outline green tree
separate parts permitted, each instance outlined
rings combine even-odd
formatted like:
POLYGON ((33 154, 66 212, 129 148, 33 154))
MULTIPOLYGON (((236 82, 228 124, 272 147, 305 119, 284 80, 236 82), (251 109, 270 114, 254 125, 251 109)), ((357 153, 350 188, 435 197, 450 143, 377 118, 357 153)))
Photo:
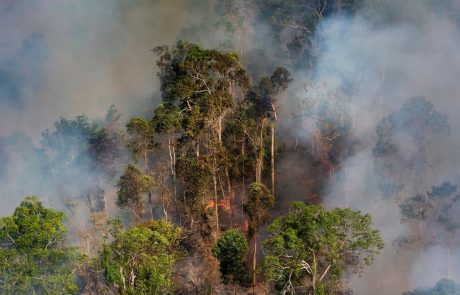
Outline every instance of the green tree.
POLYGON ((383 193, 385 197, 390 197, 404 188, 404 181, 409 180, 415 184, 415 190, 419 193, 423 182, 426 169, 430 166, 427 156, 427 150, 429 146, 430 140, 434 134, 450 133, 450 129, 447 116, 435 110, 433 104, 424 97, 411 97, 402 105, 401 109, 393 113, 379 122, 376 129, 378 140, 373 150, 377 172, 380 179, 379 188, 383 193), (407 146, 414 147, 414 150, 407 150, 407 146))
POLYGON ((227 284, 236 282, 245 285, 248 281, 248 277, 246 259, 247 252, 248 250, 246 238, 243 234, 236 230, 228 230, 222 235, 214 246, 212 250, 213 255, 219 260, 221 276, 224 283, 227 284))
POLYGON ((145 118, 135 117, 130 120, 127 125, 127 132, 131 137, 128 143, 128 147, 132 152, 134 159, 137 160, 142 156, 146 173, 149 169, 149 154, 155 150, 158 146, 154 139, 154 131, 151 124, 145 118))
POLYGON ((156 133, 166 133, 168 136, 168 148, 170 160, 171 175, 174 179, 175 175, 175 164, 176 160, 175 143, 175 134, 181 131, 182 117, 178 107, 171 103, 165 103, 159 105, 154 111, 154 115, 151 121, 152 125, 156 133))
POLYGON ((109 109, 104 120, 99 127, 91 136, 88 141, 89 145, 88 150, 89 155, 92 161, 92 168, 98 172, 97 175, 102 174, 103 176, 107 176, 112 180, 118 172, 127 161, 127 154, 125 150, 126 143, 125 142, 125 134, 119 120, 121 115, 113 104, 109 109))
POLYGON ((249 85, 249 80, 244 70, 239 63, 239 57, 233 53, 222 53, 216 50, 204 49, 197 45, 184 41, 179 41, 172 50, 165 46, 156 48, 155 52, 161 57, 157 63, 160 69, 159 75, 161 82, 162 95, 164 100, 171 102, 179 101, 179 108, 184 113, 186 135, 195 140, 202 132, 204 127, 211 131, 211 135, 220 142, 222 141, 223 123, 225 117, 233 104, 232 96, 238 87, 244 88, 249 85))
POLYGON ((74 273, 82 258, 75 249, 65 247, 64 242, 66 230, 63 224, 64 213, 47 208, 34 196, 29 196, 24 199, 11 216, 0 218, 0 294, 76 294, 78 290, 74 273))
POLYGON ((268 228, 269 236, 264 242, 265 259, 263 265, 264 271, 268 280, 274 283, 276 288, 285 293, 295 294, 299 292, 305 294, 330 294, 342 288, 342 279, 345 271, 351 273, 360 271, 363 266, 371 264, 375 256, 378 255, 384 244, 379 231, 372 228, 372 220, 369 214, 364 215, 359 212, 348 209, 335 209, 331 211, 324 210, 318 206, 309 206, 300 202, 294 204, 288 215, 276 219, 268 228))
POLYGON ((124 231, 119 228, 113 231, 113 242, 104 246, 102 254, 102 265, 106 279, 117 288, 119 294, 128 294, 132 295, 139 294, 172 294, 173 289, 172 278, 176 260, 180 256, 179 245, 181 229, 165 221, 151 221, 146 223, 136 226, 124 231))
POLYGON ((267 20, 278 40, 282 40, 281 35, 289 30, 291 36, 290 39, 280 44, 278 51, 281 51, 281 47, 286 47, 289 52, 289 57, 300 63, 302 60, 309 61, 318 54, 321 48, 320 40, 315 40, 313 37, 317 31, 321 29, 320 23, 329 15, 352 8, 352 4, 356 0, 309 0, 311 1, 296 0, 284 1, 272 0, 256 1, 255 2, 259 16, 263 20, 267 20))
POLYGON ((445 279, 441 279, 443 280, 438 281, 434 287, 432 288, 418 288, 413 291, 403 293, 403 295, 460 295, 460 285, 459 285, 453 281, 445 279))
MULTIPOLYGON (((200 177, 200 185, 185 183, 186 188, 200 188, 199 191, 186 189, 187 199, 192 200, 202 200, 202 206, 209 200, 202 199, 208 189, 213 189, 215 210, 218 230, 218 202, 220 198, 228 199, 232 194, 232 184, 230 179, 229 166, 226 160, 227 151, 223 143, 223 134, 226 121, 233 107, 238 93, 243 93, 249 84, 249 80, 239 61, 239 57, 234 53, 226 53, 215 50, 205 49, 197 45, 184 41, 180 41, 172 48, 165 46, 154 49, 159 56, 158 65, 160 70, 158 74, 161 81, 161 87, 163 100, 169 103, 159 107, 154 118, 155 124, 161 130, 165 129, 177 131, 177 117, 180 117, 181 129, 178 138, 178 155, 176 171, 178 178, 185 182, 194 179, 188 175, 181 174, 189 170, 180 163, 191 163, 191 157, 195 157, 194 166, 205 168, 209 177, 200 177), (200 194, 195 196, 190 195, 193 191, 200 194)), ((197 204, 189 204, 190 207, 197 208, 197 204)))
POLYGON ((120 178, 117 184, 117 192, 118 196, 117 203, 120 207, 128 207, 132 208, 135 214, 135 218, 138 220, 142 219, 143 214, 144 210, 144 205, 145 201, 144 198, 145 194, 149 194, 155 184, 153 178, 143 172, 134 165, 130 163, 125 169, 124 174, 120 178))
POLYGON ((457 218, 458 214, 457 208, 460 195, 456 194, 457 186, 448 182, 444 182, 439 186, 434 186, 424 194, 418 194, 405 200, 399 205, 402 217, 402 221, 417 229, 419 235, 415 236, 406 236, 399 239, 400 245, 406 247, 421 247, 432 246, 436 244, 441 244, 446 248, 447 254, 447 277, 451 279, 451 249, 460 225, 457 218))
POLYGON ((270 129, 271 131, 271 189, 272 195, 275 195, 275 136, 277 119, 276 103, 279 98, 281 92, 287 89, 288 85, 292 82, 291 74, 286 68, 282 67, 278 67, 274 72, 270 78, 270 85, 269 90, 266 94, 269 98, 272 109, 270 129))
POLYGON ((274 207, 275 203, 275 198, 270 193, 266 186, 259 182, 255 182, 250 184, 248 194, 248 201, 245 207, 245 211, 248 216, 249 220, 249 225, 248 232, 249 236, 252 240, 253 247, 252 248, 252 279, 253 291, 255 288, 256 280, 257 246, 258 235, 260 227, 264 225, 268 221, 270 217, 269 213, 269 209, 274 207))

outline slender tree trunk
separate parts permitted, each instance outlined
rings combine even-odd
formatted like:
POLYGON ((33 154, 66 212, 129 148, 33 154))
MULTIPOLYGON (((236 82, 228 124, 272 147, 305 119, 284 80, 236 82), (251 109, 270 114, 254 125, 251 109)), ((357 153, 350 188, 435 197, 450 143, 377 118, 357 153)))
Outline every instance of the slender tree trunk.
POLYGON ((154 218, 153 210, 152 199, 152 194, 150 191, 148 194, 149 204, 151 216, 151 220, 155 219, 154 218))
MULTIPOLYGON (((172 178, 174 194, 174 202, 176 218, 177 218, 178 213, 180 215, 178 212, 177 190, 176 175, 175 166, 176 168, 176 155, 175 146, 176 145, 172 144, 172 157, 173 155, 172 163, 173 167, 172 172, 172 178)), ((173 141, 175 144, 175 137, 173 141)))
POLYGON ((425 240, 424 225, 422 221, 419 221, 418 224, 420 237, 422 242, 422 246, 426 245, 425 244, 425 240))
POLYGON ((245 184, 245 145, 245 137, 243 137, 242 150, 243 163, 242 172, 242 180, 243 188, 241 194, 241 211, 243 217, 244 215, 244 210, 245 192, 246 187, 245 184))
POLYGON ((148 170, 148 154, 147 150, 143 152, 144 156, 144 166, 146 173, 148 170))
POLYGON ((218 204, 217 186, 217 179, 214 171, 212 177, 213 177, 214 191, 214 198, 215 206, 216 224, 216 231, 219 232, 219 221, 218 204))
POLYGON ((165 217, 165 221, 168 221, 167 204, 167 197, 165 192, 165 188, 167 184, 166 176, 166 171, 164 175, 162 172, 161 179, 161 196, 163 211, 165 217))
POLYGON ((219 115, 218 122, 217 130, 218 134, 218 140, 220 144, 222 141, 222 127, 223 115, 221 115, 220 117, 219 115))
POLYGON ((172 153, 171 139, 172 138, 168 136, 168 145, 170 161, 170 165, 171 173, 172 177, 174 177, 174 165, 172 153))
POLYGON ((452 278, 452 271, 451 254, 450 243, 448 243, 447 248, 447 260, 448 274, 447 276, 450 281, 452 278))
POLYGON ((138 202, 134 205, 135 219, 136 223, 140 222, 142 220, 143 214, 142 205, 138 202))
POLYGON ((271 126, 271 173, 272 195, 275 196, 275 123, 272 123, 271 126))
POLYGON ((317 274, 317 265, 315 253, 313 251, 313 263, 311 273, 312 271, 312 294, 316 294, 316 290, 317 274))
POLYGON ((253 248, 252 267, 252 280, 253 294, 257 294, 255 293, 256 277, 256 272, 257 254, 257 235, 254 235, 253 242, 253 248))
POLYGON ((348 175, 348 162, 349 161, 345 160, 345 208, 349 208, 349 192, 348 175))
POLYGON ((258 149, 256 159, 256 182, 261 182, 262 173, 263 167, 264 147, 264 139, 263 135, 265 127, 265 121, 263 118, 262 122, 259 135, 258 144, 258 149))
POLYGON ((230 221, 232 225, 233 223, 233 219, 234 215, 233 204, 232 202, 234 194, 233 195, 233 190, 231 181, 228 169, 228 167, 225 167, 225 171, 227 183, 228 195, 228 200, 230 208, 230 212, 231 216, 230 221))
POLYGON ((261 156, 257 156, 259 157, 256 160, 256 165, 255 170, 256 168, 256 173, 255 178, 256 182, 261 182, 261 178, 262 162, 259 158, 261 156))

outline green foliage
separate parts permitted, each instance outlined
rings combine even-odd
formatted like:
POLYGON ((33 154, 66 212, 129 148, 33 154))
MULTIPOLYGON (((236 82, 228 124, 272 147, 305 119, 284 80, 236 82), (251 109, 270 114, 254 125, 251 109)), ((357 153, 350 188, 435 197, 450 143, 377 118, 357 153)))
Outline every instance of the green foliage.
POLYGON ((54 248, 62 242, 65 236, 66 231, 62 223, 64 218, 64 213, 45 208, 36 196, 29 196, 22 202, 20 206, 16 208, 13 215, 8 217, 1 218, 0 237, 5 240, 12 246, 18 250, 26 252, 32 249, 37 248, 43 249, 54 248))
POLYGON ((289 214, 275 220, 268 228, 269 236, 264 242, 265 257, 263 267, 266 278, 274 283, 276 288, 288 293, 312 291, 316 294, 331 294, 342 287, 342 277, 344 272, 359 272, 364 265, 372 264, 374 256, 378 255, 384 244, 379 231, 372 228, 372 220, 369 214, 363 215, 358 211, 353 211, 349 209, 335 209, 331 211, 324 210, 318 206, 309 206, 303 203, 295 203, 289 214))
POLYGON ((434 287, 432 288, 418 288, 413 291, 403 293, 403 295, 460 295, 460 285, 459 285, 453 281, 445 279, 441 279, 443 280, 438 281, 434 287))
POLYGON ((144 118, 139 117, 135 117, 130 120, 127 125, 127 131, 131 138, 128 143, 128 147, 132 152, 134 159, 137 160, 142 156, 144 159, 144 163, 146 170, 148 167, 148 154, 154 151, 158 146, 154 139, 154 131, 151 124, 144 118))
POLYGON ((185 184, 185 188, 188 199, 187 200, 192 211, 196 213, 201 212, 203 203, 208 200, 210 193, 209 190, 209 186, 210 176, 205 166, 202 162, 192 158, 184 157, 180 157, 177 162, 177 173, 179 177, 183 182, 185 184))
POLYGON ((120 178, 117 184, 117 195, 118 193, 117 205, 121 207, 125 207, 127 206, 132 207, 139 218, 142 217, 144 205, 144 195, 151 191, 155 184, 155 183, 152 177, 146 174, 139 169, 133 164, 129 164, 125 169, 124 174, 120 178))
POLYGON ((252 106, 254 114, 258 117, 258 119, 264 118, 268 118, 275 119, 275 114, 274 104, 276 103, 278 95, 283 91, 287 89, 288 85, 292 82, 292 79, 290 73, 286 68, 282 67, 278 67, 270 77, 266 76, 262 77, 257 85, 256 85, 248 92, 247 96, 247 100, 252 106))
POLYGON ((249 280, 246 262, 247 250, 248 252, 247 242, 245 236, 237 230, 228 230, 221 236, 215 245, 212 250, 213 255, 220 261, 220 270, 223 282, 226 284, 234 282, 238 282, 240 284, 247 284, 249 280))
POLYGON ((154 111, 154 116, 152 119, 151 123, 156 132, 159 133, 163 132, 168 133, 172 133, 180 131, 182 121, 182 117, 178 108, 174 104, 170 103, 165 103, 159 105, 154 111))
POLYGON ((246 213, 249 218, 249 234, 252 238, 256 235, 260 227, 267 222, 270 218, 269 209, 274 207, 275 203, 275 197, 273 196, 265 185, 259 182, 255 182, 250 184, 248 194, 248 201, 244 208, 246 213))
POLYGON ((233 106, 232 93, 233 87, 247 87, 249 81, 244 70, 239 63, 238 55, 231 53, 222 53, 216 50, 204 49, 197 45, 184 41, 179 41, 171 51, 168 47, 159 47, 154 50, 159 56, 158 65, 160 69, 159 75, 162 85, 162 96, 165 101, 174 102, 179 101, 179 109, 183 110, 184 121, 183 128, 187 135, 194 139, 200 135, 204 126, 212 128, 212 124, 222 120, 229 108, 233 106))
POLYGON ((26 198, 14 212, 12 216, 2 217, 0 221, 0 294, 76 294, 78 290, 75 280, 74 272, 82 258, 75 249, 63 247, 66 230, 62 223, 64 218, 64 213, 46 208, 34 195, 26 198))
POLYGON ((179 245, 179 238, 181 229, 165 221, 151 221, 131 228, 126 231, 118 230, 114 231, 115 236, 113 242, 104 246, 102 254, 102 265, 106 279, 115 286, 117 287, 119 294, 171 294, 173 290, 172 277, 176 260, 180 256, 179 245))

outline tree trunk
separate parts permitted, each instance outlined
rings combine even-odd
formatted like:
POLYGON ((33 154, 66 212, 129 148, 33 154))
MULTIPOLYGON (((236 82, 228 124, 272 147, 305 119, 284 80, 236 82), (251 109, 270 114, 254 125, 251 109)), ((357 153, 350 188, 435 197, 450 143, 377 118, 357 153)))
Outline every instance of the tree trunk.
POLYGON ((218 204, 217 187, 217 181, 216 176, 214 171, 212 177, 213 177, 214 191, 214 198, 215 206, 216 224, 216 228, 217 234, 219 231, 219 221, 218 204))
POLYGON ((275 123, 272 123, 271 126, 271 180, 272 188, 271 186, 272 191, 272 195, 275 196, 275 123))
POLYGON ((255 178, 256 182, 261 182, 262 167, 263 163, 259 155, 258 158, 256 160, 256 165, 255 170, 256 168, 255 178))
POLYGON ((143 154, 144 154, 144 166, 146 173, 148 170, 148 152, 146 149, 143 154))
POLYGON ((348 162, 349 161, 345 160, 345 208, 349 208, 349 192, 348 175, 349 170, 348 167, 348 162))
POLYGON ((174 165, 172 153, 171 141, 171 137, 168 136, 168 146, 169 152, 170 162, 171 174, 173 178, 174 176, 174 165))
POLYGON ((422 242, 422 246, 424 247, 425 243, 425 236, 424 229, 424 225, 422 221, 420 221, 418 222, 419 232, 420 238, 422 242))
POLYGON ((253 294, 257 294, 255 293, 256 277, 256 267, 257 259, 256 261, 257 255, 257 235, 254 235, 253 242, 253 249, 252 274, 252 280, 253 294))
POLYGON ((450 246, 448 243, 447 248, 447 260, 448 274, 447 276, 450 281, 452 278, 452 270, 451 257, 451 253, 450 246))
POLYGON ((233 225, 234 210, 233 205, 233 197, 234 197, 232 185, 228 169, 228 167, 225 167, 225 171, 227 184, 229 202, 231 218, 230 219, 231 225, 233 225))
POLYGON ((166 178, 166 175, 162 175, 161 178, 161 196, 163 211, 165 217, 165 221, 168 221, 167 204, 167 197, 165 191, 165 186, 168 185, 164 182, 168 181, 164 178, 166 178))
POLYGON ((218 140, 220 144, 222 141, 222 127, 223 115, 221 115, 220 117, 219 115, 218 122, 217 130, 218 136, 218 140))
POLYGON ((243 163, 242 172, 242 180, 243 188, 241 192, 241 213, 243 217, 244 215, 244 210, 245 192, 245 159, 245 137, 243 137, 242 150, 243 163))
POLYGON ((262 172, 263 168, 264 148, 264 135, 265 123, 265 119, 262 119, 262 122, 260 130, 259 137, 257 144, 258 145, 257 149, 258 149, 256 157, 256 182, 261 182, 262 172))
POLYGON ((314 252, 313 253, 313 263, 311 271, 312 275, 312 294, 316 294, 316 290, 317 274, 317 267, 316 256, 314 252))
POLYGON ((150 192, 149 191, 148 196, 149 204, 151 216, 151 220, 155 219, 154 218, 153 210, 152 199, 152 193, 150 192))
MULTIPOLYGON (((175 145, 173 143, 172 148, 172 157, 173 155, 172 162, 172 167, 173 165, 172 174, 172 178, 174 194, 174 201, 176 218, 177 218, 178 210, 177 192, 176 175, 175 171, 176 159, 175 145)), ((175 143, 175 139, 174 137, 174 141, 175 143)))

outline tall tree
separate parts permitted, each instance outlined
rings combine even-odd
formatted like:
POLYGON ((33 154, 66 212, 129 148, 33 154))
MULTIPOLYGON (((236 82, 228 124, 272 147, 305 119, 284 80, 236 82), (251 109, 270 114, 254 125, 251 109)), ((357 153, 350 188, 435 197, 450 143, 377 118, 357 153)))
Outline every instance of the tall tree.
POLYGON ((453 281, 445 279, 441 279, 443 280, 438 281, 434 287, 430 288, 416 288, 415 290, 403 293, 403 295, 460 295, 460 285, 456 283, 453 281))
POLYGON ((132 152, 134 159, 137 160, 142 157, 144 164, 144 168, 147 173, 149 170, 149 154, 153 152, 157 148, 158 144, 154 141, 154 131, 149 121, 144 118, 139 117, 135 117, 130 120, 127 125, 127 132, 131 137, 128 143, 128 147, 132 152))
POLYGON ((433 104, 424 97, 412 97, 403 104, 400 110, 393 113, 379 122, 376 129, 378 140, 373 150, 377 172, 380 179, 379 187, 385 197, 390 197, 404 188, 404 181, 412 180, 415 185, 415 190, 420 194, 421 187, 427 167, 430 167, 429 159, 427 159, 427 150, 432 136, 436 134, 442 134, 449 133, 450 129, 447 116, 434 109, 433 104), (407 147, 413 147, 413 149, 407 149, 407 147))
POLYGON ((236 230, 229 230, 222 234, 222 235, 212 249, 213 255, 220 261, 220 270, 222 279, 225 284, 234 283, 238 283, 243 285, 248 282, 248 277, 246 259, 248 248, 246 239, 244 235, 236 230))
POLYGON ((275 133, 277 117, 276 107, 276 103, 282 91, 286 90, 291 80, 289 71, 282 67, 278 67, 270 77, 266 76, 261 79, 258 84, 251 88, 246 95, 245 103, 240 106, 241 110, 240 122, 244 133, 251 143, 255 157, 255 178, 256 182, 261 182, 264 164, 266 137, 267 128, 270 128, 271 187, 271 189, 274 196, 275 184, 275 133))
POLYGON ((434 186, 424 194, 418 194, 403 201, 400 206, 402 221, 416 228, 418 232, 418 236, 407 236, 399 239, 401 246, 413 248, 419 247, 423 248, 439 244, 445 247, 447 254, 447 276, 450 280, 452 276, 451 255, 451 250, 457 233, 460 228, 460 223, 457 219, 460 195, 456 194, 457 186, 448 182, 444 182, 439 186, 434 186))
POLYGON ((277 118, 276 103, 278 99, 281 92, 287 89, 288 85, 292 82, 291 76, 289 71, 283 67, 278 67, 274 72, 270 78, 271 85, 270 90, 266 95, 270 97, 272 109, 271 123, 270 127, 271 133, 271 187, 272 195, 275 195, 275 139, 275 135, 277 118))
POLYGON ((178 108, 174 104, 170 103, 163 103, 158 106, 154 111, 154 115, 151 121, 152 125, 156 133, 165 133, 168 138, 168 148, 170 163, 170 172, 174 195, 174 203, 177 215, 178 206, 177 201, 176 171, 176 139, 181 130, 182 116, 178 108))
POLYGON ((76 284, 76 278, 74 274, 82 258, 76 250, 65 246, 66 229, 63 224, 65 214, 45 207, 35 196, 29 196, 24 199, 11 216, 0 218, 0 294, 77 294, 78 288, 76 284))
POLYGON ((256 0, 255 3, 261 20, 266 20, 271 27, 279 42, 280 52, 288 51, 289 57, 297 63, 293 66, 300 66, 305 61, 311 64, 312 58, 317 57, 321 49, 321 38, 313 38, 316 32, 321 29, 320 25, 327 16, 351 8, 349 4, 355 2, 352 0, 313 0, 309 1, 297 0, 288 1, 266 0, 256 0), (285 36, 288 31, 289 35, 285 36))
POLYGON ((268 228, 269 236, 264 242, 265 257, 263 266, 267 279, 274 283, 276 288, 285 294, 290 293, 294 294, 298 292, 305 294, 334 294, 343 287, 342 281, 344 272, 359 272, 363 266, 371 264, 375 256, 379 254, 384 245, 383 241, 378 230, 373 229, 371 217, 369 214, 364 215, 359 212, 348 209, 335 209, 331 211, 324 210, 318 206, 309 206, 300 202, 294 204, 288 215, 276 219, 268 228))
POLYGON ((164 100, 174 102, 179 100, 179 107, 184 114, 186 120, 197 120, 195 127, 187 130, 186 134, 194 139, 201 133, 200 126, 207 128, 211 131, 213 136, 220 142, 222 141, 223 121, 233 103, 232 96, 237 87, 247 87, 249 81, 244 70, 239 63, 239 57, 233 53, 222 53, 216 50, 203 49, 197 45, 180 40, 172 50, 165 46, 154 49, 160 58, 157 63, 160 69, 159 75, 162 85, 162 93, 164 100))
POLYGON ((117 184, 117 192, 118 196, 117 203, 120 207, 124 207, 128 206, 132 208, 135 214, 135 218, 137 221, 141 220, 143 216, 145 199, 144 198, 145 194, 149 194, 155 184, 155 183, 152 177, 143 172, 134 165, 130 163, 125 169, 124 174, 120 178, 117 184))
POLYGON ((248 194, 248 201, 245 207, 245 210, 249 218, 248 231, 249 236, 252 240, 252 281, 253 291, 255 290, 256 278, 257 250, 257 245, 258 235, 260 227, 264 225, 268 221, 270 217, 269 213, 269 209, 274 207, 275 203, 275 198, 266 187, 266 186, 259 182, 255 182, 250 184, 248 194))
POLYGON ((106 244, 103 249, 102 256, 102 265, 106 279, 115 286, 119 294, 159 294, 171 294, 173 290, 172 277, 176 260, 180 255, 180 251, 179 246, 181 229, 165 221, 151 221, 131 228, 125 231, 120 229, 113 231, 113 240, 110 244, 106 244))
MULTIPOLYGON (((175 121, 177 116, 181 116, 181 135, 178 139, 178 152, 177 167, 178 177, 185 181, 190 179, 189 175, 179 175, 187 170, 184 166, 179 167, 180 163, 191 162, 190 156, 194 154, 196 166, 207 168, 209 177, 208 179, 213 181, 207 185, 214 191, 214 202, 216 215, 218 219, 218 187, 223 199, 227 199, 232 193, 232 187, 228 167, 223 160, 226 156, 226 149, 223 144, 223 135, 226 119, 234 104, 236 93, 241 92, 249 85, 249 80, 244 70, 240 65, 238 56, 233 53, 223 53, 216 50, 204 49, 197 45, 184 41, 180 41, 172 48, 164 46, 156 48, 155 52, 159 55, 158 66, 163 100, 169 103, 168 110, 161 106, 156 112, 158 120, 162 115, 165 121, 175 121)), ((196 184, 186 184, 185 186, 191 188, 196 184)), ((192 200, 201 196, 189 196, 192 200)), ((187 194, 193 191, 187 189, 187 194)))
POLYGON ((168 137, 168 148, 170 160, 171 175, 174 179, 175 173, 175 162, 176 158, 175 145, 176 138, 175 135, 181 130, 182 118, 181 114, 178 108, 174 104, 170 103, 165 103, 159 105, 154 111, 154 115, 151 121, 152 126, 157 133, 166 133, 168 137))

